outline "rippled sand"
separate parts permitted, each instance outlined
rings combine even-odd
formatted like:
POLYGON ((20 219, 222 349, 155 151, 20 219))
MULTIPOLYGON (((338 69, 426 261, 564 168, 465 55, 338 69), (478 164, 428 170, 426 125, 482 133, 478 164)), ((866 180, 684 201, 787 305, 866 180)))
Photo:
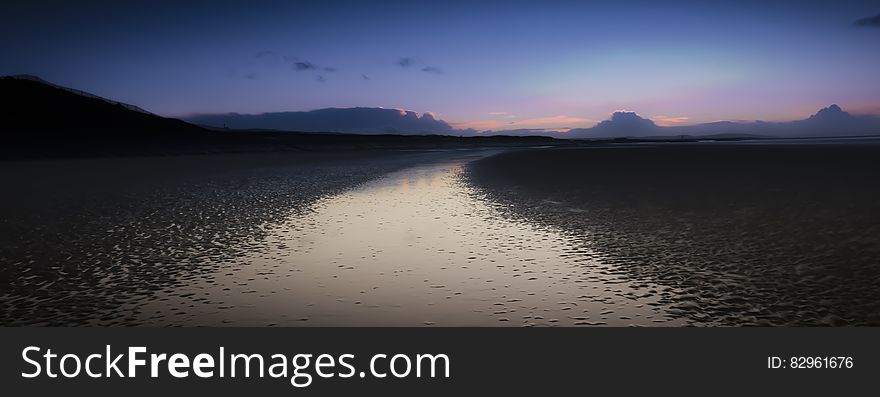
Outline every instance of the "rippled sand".
POLYGON ((374 153, 306 153, 186 156, 19 162, 0 163, 0 181, 6 192, 0 199, 0 325, 112 325, 141 323, 138 307, 155 299, 158 291, 212 278, 221 270, 240 265, 237 259, 260 247, 267 235, 265 228, 306 207, 319 198, 339 192, 417 162, 427 155, 385 151, 374 153))
POLYGON ((880 325, 880 185, 876 181, 880 168, 880 145, 651 145, 608 147, 591 149, 555 149, 509 152, 470 164, 470 179, 511 217, 520 217, 579 236, 600 261, 612 266, 615 275, 632 282, 665 287, 661 302, 671 305, 670 314, 698 325, 880 325))
MULTIPOLYGON (((40 324, 91 325, 295 325, 532 326, 579 325, 677 325, 683 322, 670 316, 660 298, 669 292, 647 284, 625 281, 578 239, 559 229, 511 218, 467 182, 464 171, 468 162, 489 155, 492 151, 450 151, 290 164, 280 161, 214 157, 183 161, 183 167, 170 167, 157 179, 151 162, 137 175, 157 180, 122 184, 103 174, 88 182, 79 176, 71 189, 63 188, 63 175, 42 188, 24 189, 32 197, 4 203, 2 259, 2 322, 6 325, 40 324), (214 161, 234 163, 216 172, 214 161), (214 171, 187 172, 194 164, 214 171), (46 191, 59 193, 54 199, 41 196, 46 191), (30 208, 34 211, 14 211, 9 208, 30 208)), ((104 166, 100 161, 86 167, 79 162, 70 173, 81 176, 104 166)), ((127 170, 130 165, 108 163, 127 170)), ((129 169, 121 179, 133 177, 129 169)))
POLYGON ((680 324, 665 314, 657 288, 625 282, 611 273, 607 265, 595 260, 592 252, 557 229, 533 226, 526 221, 508 219, 463 180, 464 165, 475 157, 466 155, 447 160, 400 170, 359 188, 319 200, 305 211, 288 216, 283 222, 269 226, 261 248, 250 250, 237 265, 158 294, 156 300, 138 308, 145 324, 220 325, 326 325, 463 326, 641 325, 680 324))

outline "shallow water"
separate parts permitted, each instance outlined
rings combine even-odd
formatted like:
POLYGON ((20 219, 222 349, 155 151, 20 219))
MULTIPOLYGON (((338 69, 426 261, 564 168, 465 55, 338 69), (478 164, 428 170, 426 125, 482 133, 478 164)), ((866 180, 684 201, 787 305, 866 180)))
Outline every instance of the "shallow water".
POLYGON ((566 234, 559 230, 509 217, 463 179, 464 164, 484 154, 456 154, 449 159, 404 169, 349 191, 321 199, 304 211, 293 212, 281 222, 264 226, 265 236, 236 264, 157 293, 150 302, 131 305, 140 316, 137 323, 163 325, 262 325, 523 326, 585 325, 682 325, 682 320, 673 319, 658 300, 666 293, 658 288, 623 280, 583 244, 586 236, 566 234))

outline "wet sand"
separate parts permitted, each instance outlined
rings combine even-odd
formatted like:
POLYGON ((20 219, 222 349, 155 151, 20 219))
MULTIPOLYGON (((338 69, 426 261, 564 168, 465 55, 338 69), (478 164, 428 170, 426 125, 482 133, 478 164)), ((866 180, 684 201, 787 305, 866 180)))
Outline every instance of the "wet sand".
POLYGON ((157 291, 213 274, 262 243, 266 234, 264 227, 306 207, 322 196, 334 194, 437 154, 422 152, 369 151, 361 152, 287 153, 21 161, 0 163, 0 184, 4 190, 0 205, 0 325, 33 325, 138 324, 137 315, 130 307, 153 300, 157 291))
POLYGON ((678 325, 683 323, 667 315, 656 288, 630 283, 614 275, 607 265, 594 259, 594 254, 559 230, 508 218, 464 181, 464 165, 491 152, 449 154, 392 173, 354 189, 319 200, 306 211, 289 215, 283 222, 269 226, 262 247, 253 249, 225 270, 158 293, 155 301, 136 307, 143 324, 294 326, 505 326, 678 325))
POLYGON ((588 247, 562 229, 511 218, 466 181, 465 169, 468 162, 497 153, 492 150, 363 154, 356 158, 315 158, 297 161, 281 156, 172 158, 170 163, 154 159, 18 164, 40 183, 26 186, 8 178, 6 184, 17 187, 20 199, 5 198, 3 223, 1 319, 4 325, 35 325, 312 326, 507 326, 682 325, 661 301, 665 289, 622 279, 588 247))
POLYGON ((872 181, 880 168, 880 145, 637 145, 579 149, 391 151, 256 154, 1 162, 0 183, 4 188, 0 224, 0 323, 7 325, 310 326, 437 326, 880 325, 880 229, 880 186, 872 181))
POLYGON ((508 217, 556 228, 578 237, 604 263, 611 265, 614 274, 633 283, 645 283, 662 289, 660 302, 669 305, 672 316, 700 325, 880 325, 880 185, 876 182, 880 164, 880 145, 636 145, 601 148, 529 150, 509 152, 471 163, 467 171, 471 182, 506 211, 508 217))

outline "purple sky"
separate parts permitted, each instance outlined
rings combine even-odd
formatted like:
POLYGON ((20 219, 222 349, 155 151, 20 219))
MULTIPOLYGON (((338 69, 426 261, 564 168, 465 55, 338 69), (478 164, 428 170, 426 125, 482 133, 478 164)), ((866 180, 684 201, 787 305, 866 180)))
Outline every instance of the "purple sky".
POLYGON ((567 1, 517 2, 429 2, 345 2, 310 4, 253 1, 245 3, 209 2, 183 7, 177 3, 117 2, 52 6, 33 3, 4 6, 0 39, 0 74, 35 74, 47 80, 133 104, 166 116, 229 112, 252 113, 360 106, 396 108, 432 113, 460 128, 494 129, 590 127, 617 109, 631 109, 661 125, 679 125, 721 120, 787 120, 803 118, 834 102, 853 113, 880 113, 880 27, 853 22, 880 13, 876 2, 784 2, 762 1, 597 2, 567 1))

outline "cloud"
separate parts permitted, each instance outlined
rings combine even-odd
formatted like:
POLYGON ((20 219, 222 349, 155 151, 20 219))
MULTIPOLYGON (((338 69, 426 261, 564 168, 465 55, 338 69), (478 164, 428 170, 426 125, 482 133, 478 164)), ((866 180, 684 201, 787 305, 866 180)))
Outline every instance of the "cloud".
POLYGON ((516 118, 518 116, 501 111, 497 111, 495 112, 491 112, 487 113, 488 115, 498 117, 510 119, 512 118, 516 118))
POLYGON ((294 70, 301 71, 315 70, 316 71, 325 71, 332 72, 337 70, 333 68, 320 67, 310 62, 306 61, 300 61, 298 62, 294 62, 293 65, 294 70))
POLYGON ((365 80, 371 80, 370 77, 362 73, 359 75, 365 80))
POLYGON ((403 68, 407 68, 412 66, 416 64, 416 60, 414 58, 408 57, 403 57, 396 61, 395 64, 403 68))
POLYGON ((309 62, 294 62, 293 65, 294 70, 300 71, 311 70, 316 70, 319 68, 313 64, 309 62))
POLYGON ((443 74, 443 73, 442 69, 436 67, 430 66, 425 66, 427 67, 423 67, 421 70, 425 72, 437 74, 443 74))
POLYGON ((262 50, 254 53, 253 58, 246 66, 239 68, 232 67, 228 69, 227 76, 236 79, 256 80, 270 74, 270 70, 276 66, 279 62, 290 66, 293 71, 300 72, 317 72, 314 76, 316 81, 324 84, 327 80, 323 73, 331 73, 339 71, 334 67, 322 66, 295 56, 291 56, 287 55, 283 56, 271 50, 262 50))
POLYGON ((300 58, 292 56, 284 56, 283 60, 290 63, 294 71, 318 71, 331 72, 335 72, 339 69, 332 67, 326 67, 320 66, 309 61, 300 59, 300 58))
POLYGON ((658 125, 663 126, 671 126, 678 125, 689 122, 689 117, 671 117, 667 116, 658 115, 650 118, 658 125))
POLYGON ((880 28, 880 14, 872 17, 863 18, 855 21, 853 25, 857 27, 867 27, 880 28))
POLYGON ((419 65, 423 65, 420 70, 427 73, 439 74, 443 74, 443 70, 441 68, 425 64, 412 57, 403 57, 398 59, 394 64, 402 68, 408 68, 413 67, 419 65))

